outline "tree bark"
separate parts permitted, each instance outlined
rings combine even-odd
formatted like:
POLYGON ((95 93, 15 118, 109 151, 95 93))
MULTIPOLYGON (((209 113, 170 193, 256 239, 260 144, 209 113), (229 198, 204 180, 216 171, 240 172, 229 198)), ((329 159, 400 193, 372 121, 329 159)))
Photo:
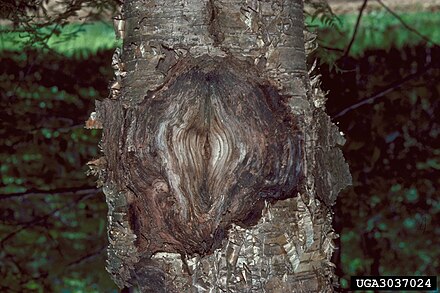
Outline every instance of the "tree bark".
POLYGON ((123 48, 115 53, 113 64, 116 70, 111 97, 96 103, 96 114, 88 125, 103 126, 102 150, 104 157, 90 164, 99 176, 109 207, 109 224, 108 270, 119 287, 137 287, 142 292, 323 292, 332 291, 335 279, 330 258, 334 248, 331 209, 338 192, 351 181, 349 172, 339 147, 345 141, 323 110, 325 101, 316 78, 311 80, 307 72, 304 33, 303 4, 301 0, 130 0, 126 0, 116 28, 123 38, 123 48))

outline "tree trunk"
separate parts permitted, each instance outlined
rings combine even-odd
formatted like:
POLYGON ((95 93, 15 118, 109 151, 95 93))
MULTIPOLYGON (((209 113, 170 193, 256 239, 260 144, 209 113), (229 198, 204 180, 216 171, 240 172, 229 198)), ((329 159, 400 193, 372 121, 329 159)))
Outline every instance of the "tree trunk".
POLYGON ((350 182, 350 176, 338 145, 343 144, 343 139, 324 111, 324 98, 315 81, 311 82, 307 73, 304 34, 303 4, 301 0, 126 0, 117 29, 123 38, 123 48, 114 54, 115 77, 110 98, 96 102, 96 116, 89 121, 90 127, 103 127, 102 149, 104 157, 91 163, 91 168, 97 172, 109 205, 109 224, 108 270, 119 287, 137 287, 142 292, 331 292, 335 281, 330 261, 335 235, 331 226, 332 217, 331 208, 338 192, 350 182))

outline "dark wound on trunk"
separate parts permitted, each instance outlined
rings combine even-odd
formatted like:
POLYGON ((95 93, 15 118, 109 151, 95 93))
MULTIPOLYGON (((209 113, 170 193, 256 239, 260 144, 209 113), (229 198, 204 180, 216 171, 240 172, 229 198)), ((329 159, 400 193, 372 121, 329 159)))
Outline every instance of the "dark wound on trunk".
POLYGON ((118 101, 105 100, 106 112, 120 111, 121 119, 116 119, 112 116, 104 118, 105 129, 103 139, 104 151, 113 181, 124 189, 129 207, 128 223, 137 237, 135 244, 141 254, 152 255, 157 252, 173 252, 189 255, 197 254, 206 255, 218 248, 232 223, 245 227, 255 224, 259 220, 265 199, 270 201, 293 197, 302 177, 302 137, 295 125, 295 120, 284 100, 270 85, 255 74, 256 70, 251 64, 229 58, 203 56, 181 60, 175 67, 166 83, 157 91, 145 93, 144 99, 137 106, 122 110, 118 101))

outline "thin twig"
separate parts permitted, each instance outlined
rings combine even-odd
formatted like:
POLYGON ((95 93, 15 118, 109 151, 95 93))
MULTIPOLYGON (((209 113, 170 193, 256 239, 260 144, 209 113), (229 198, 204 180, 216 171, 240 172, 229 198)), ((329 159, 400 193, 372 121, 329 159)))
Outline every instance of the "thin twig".
POLYGON ((440 45, 433 41, 429 38, 422 34, 418 31, 412 27, 407 24, 401 17, 386 5, 384 4, 382 0, 376 0, 380 5, 397 19, 398 19, 401 24, 408 30, 414 33, 420 37, 427 42, 439 47, 440 45))
POLYGON ((82 188, 63 188, 48 190, 34 189, 30 189, 24 192, 5 194, 0 196, 0 200, 1 200, 18 197, 29 196, 45 195, 49 194, 54 195, 60 195, 73 194, 77 195, 90 194, 92 193, 95 194, 101 191, 100 190, 96 188, 89 188, 91 187, 84 188, 80 187, 82 188))
POLYGON ((38 224, 54 215, 56 213, 67 208, 70 208, 76 205, 80 202, 94 195, 89 193, 90 194, 85 194, 83 195, 79 198, 74 201, 67 204, 59 208, 57 208, 46 214, 42 216, 36 218, 31 221, 28 222, 21 227, 13 231, 4 237, 0 240, 0 247, 4 248, 3 247, 5 242, 9 239, 13 237, 22 231, 38 224))
POLYGON ((344 57, 348 56, 348 55, 355 40, 358 30, 362 16, 367 4, 368 0, 364 0, 359 12, 354 30, 352 37, 348 46, 344 54, 344 57))
POLYGON ((107 246, 104 246, 99 249, 98 250, 85 255, 78 259, 67 264, 68 267, 75 266, 80 264, 86 261, 88 261, 100 255, 105 250, 107 246))
POLYGON ((327 50, 331 51, 344 52, 344 50, 339 48, 326 46, 327 45, 320 44, 319 47, 324 49, 327 50))
POLYGON ((341 111, 334 115, 331 115, 333 120, 335 119, 345 115, 345 114, 364 105, 373 103, 377 99, 384 96, 398 88, 407 82, 411 80, 420 76, 425 73, 430 69, 432 64, 429 65, 418 71, 412 74, 407 75, 407 76, 397 81, 392 83, 372 96, 364 99, 350 106, 345 108, 341 111))

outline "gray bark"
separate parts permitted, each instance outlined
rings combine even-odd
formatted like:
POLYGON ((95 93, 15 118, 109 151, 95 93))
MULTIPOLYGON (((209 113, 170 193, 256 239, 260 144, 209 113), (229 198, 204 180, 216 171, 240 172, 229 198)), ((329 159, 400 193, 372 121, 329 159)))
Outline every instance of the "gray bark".
POLYGON ((118 29, 123 38, 123 48, 114 57, 116 77, 110 98, 97 103, 94 125, 104 127, 102 142, 103 158, 90 164, 100 176, 109 207, 109 230, 108 269, 119 287, 137 287, 143 292, 323 292, 332 291, 334 279, 333 268, 330 262, 335 234, 331 226, 331 208, 338 192, 350 182, 348 168, 339 149, 343 139, 324 111, 324 96, 317 86, 317 79, 310 80, 307 72, 304 33, 303 5, 301 0, 196 0, 132 1, 126 0, 118 29))

